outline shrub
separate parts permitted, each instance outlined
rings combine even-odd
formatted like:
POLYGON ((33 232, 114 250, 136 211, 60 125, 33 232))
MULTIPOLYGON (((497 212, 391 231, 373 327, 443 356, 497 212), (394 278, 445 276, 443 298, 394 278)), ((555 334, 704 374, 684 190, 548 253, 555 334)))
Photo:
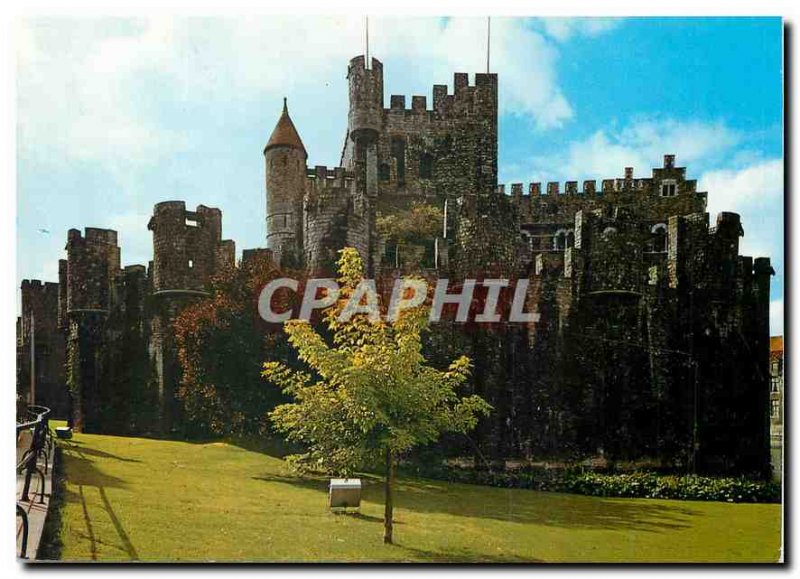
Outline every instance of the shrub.
POLYGON ((516 471, 496 471, 442 466, 438 467, 414 468, 414 474, 446 481, 509 488, 519 488, 546 491, 561 492, 604 497, 625 497, 734 502, 781 502, 781 487, 778 483, 742 477, 716 477, 692 475, 664 475, 653 472, 638 472, 619 474, 610 474, 574 469, 529 468, 516 471))

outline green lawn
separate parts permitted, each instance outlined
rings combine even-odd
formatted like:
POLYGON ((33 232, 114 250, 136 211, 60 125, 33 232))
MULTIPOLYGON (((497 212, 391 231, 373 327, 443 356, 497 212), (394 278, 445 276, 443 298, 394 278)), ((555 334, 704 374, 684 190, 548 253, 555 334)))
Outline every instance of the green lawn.
POLYGON ((398 490, 394 547, 382 545, 382 489, 378 480, 367 479, 360 515, 335 515, 327 511, 325 479, 301 479, 289 473, 282 460, 223 443, 202 444, 94 435, 75 435, 73 440, 62 444, 66 485, 61 522, 62 560, 234 561, 403 561, 584 562, 777 561, 780 542, 780 505, 710 503, 639 499, 611 499, 402 479, 398 490))

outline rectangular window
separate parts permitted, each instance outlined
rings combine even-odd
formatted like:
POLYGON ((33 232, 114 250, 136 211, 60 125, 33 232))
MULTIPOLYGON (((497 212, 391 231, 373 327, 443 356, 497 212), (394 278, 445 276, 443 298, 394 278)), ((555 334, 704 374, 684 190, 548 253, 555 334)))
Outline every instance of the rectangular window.
POLYGON ((396 160, 396 173, 398 185, 403 186, 405 183, 405 149, 406 145, 404 139, 400 137, 392 137, 390 147, 391 156, 396 160))
POLYGON ((194 219, 186 218, 185 221, 185 225, 191 227, 196 227, 198 226, 198 222, 194 219))
POLYGON ((671 197, 677 195, 677 183, 673 180, 663 180, 661 187, 661 197, 671 197))
POLYGON ((194 260, 190 259, 188 261, 188 267, 189 269, 193 269, 193 261, 194 260))
POLYGON ((423 153, 420 157, 419 173, 420 179, 428 179, 432 178, 433 170, 433 156, 427 153, 423 153))

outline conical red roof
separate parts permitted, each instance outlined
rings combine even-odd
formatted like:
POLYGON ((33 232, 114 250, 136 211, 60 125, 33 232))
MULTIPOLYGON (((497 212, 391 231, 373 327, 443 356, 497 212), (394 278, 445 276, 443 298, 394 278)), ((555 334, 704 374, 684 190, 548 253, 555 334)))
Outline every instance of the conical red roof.
POLYGON ((265 147, 264 152, 273 147, 278 146, 287 146, 294 147, 302 151, 307 158, 307 153, 294 124, 289 116, 286 98, 284 98, 284 104, 283 111, 265 147))

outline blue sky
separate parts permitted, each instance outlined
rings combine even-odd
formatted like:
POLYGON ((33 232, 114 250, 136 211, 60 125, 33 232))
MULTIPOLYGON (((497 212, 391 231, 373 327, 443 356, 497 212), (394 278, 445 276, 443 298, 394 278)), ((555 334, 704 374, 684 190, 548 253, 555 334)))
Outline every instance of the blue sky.
MULTIPOLYGON (((260 18, 122 19, 37 19, 20 21, 17 32, 18 155, 17 278, 56 280, 68 228, 107 227, 119 230, 123 264, 147 263, 153 250, 146 224, 155 203, 172 198, 219 207, 223 212, 223 236, 236 240, 237 250, 264 245, 263 147, 278 117, 284 95, 309 154, 309 164, 337 165, 346 123, 346 69, 348 58, 363 52, 363 18, 294 18, 273 16, 260 18)), ((782 25, 778 18, 634 19, 492 19, 492 71, 500 74, 500 182, 560 181, 621 176, 624 166, 633 166, 637 175, 647 176, 671 152, 709 194, 709 213, 730 210, 743 214, 742 253, 771 256, 776 272, 772 292, 772 333, 783 332, 782 25)), ((384 62, 386 94, 431 95, 432 84, 452 83, 453 71, 478 72, 485 70, 485 18, 421 19, 370 19, 371 53, 384 62)))

